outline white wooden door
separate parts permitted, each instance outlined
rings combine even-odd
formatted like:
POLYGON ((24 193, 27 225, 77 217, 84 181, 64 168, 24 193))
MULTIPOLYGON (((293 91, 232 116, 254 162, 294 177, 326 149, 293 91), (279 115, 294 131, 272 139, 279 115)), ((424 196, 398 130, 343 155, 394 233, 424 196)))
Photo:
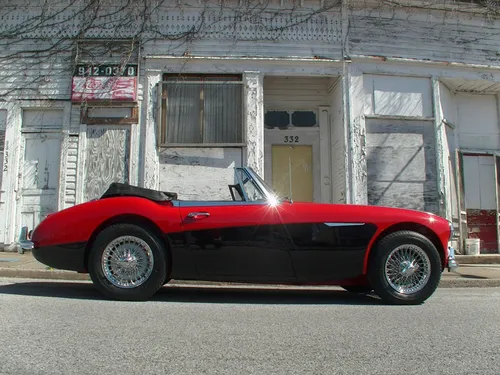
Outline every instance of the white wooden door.
POLYGON ((61 137, 60 133, 25 133, 23 136, 21 153, 23 156, 20 177, 21 197, 20 206, 21 226, 27 225, 30 229, 35 227, 47 214, 58 211, 58 196, 60 173, 61 137))

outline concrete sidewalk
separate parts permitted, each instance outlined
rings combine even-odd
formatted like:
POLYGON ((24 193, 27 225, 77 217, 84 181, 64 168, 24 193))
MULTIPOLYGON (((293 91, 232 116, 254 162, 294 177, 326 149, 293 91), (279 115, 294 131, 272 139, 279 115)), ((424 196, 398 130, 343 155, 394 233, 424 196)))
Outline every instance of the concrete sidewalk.
MULTIPOLYGON (((450 272, 444 270, 439 287, 500 287, 500 255, 496 255, 475 257, 465 256, 457 256, 457 260, 460 266, 456 272, 450 272)), ((0 277, 17 278, 53 279, 58 280, 90 280, 89 274, 80 274, 75 272, 52 269, 34 259, 30 252, 22 254, 11 252, 0 252, 0 277)), ((181 282, 191 284, 195 283, 202 284, 214 284, 205 282, 181 282)))

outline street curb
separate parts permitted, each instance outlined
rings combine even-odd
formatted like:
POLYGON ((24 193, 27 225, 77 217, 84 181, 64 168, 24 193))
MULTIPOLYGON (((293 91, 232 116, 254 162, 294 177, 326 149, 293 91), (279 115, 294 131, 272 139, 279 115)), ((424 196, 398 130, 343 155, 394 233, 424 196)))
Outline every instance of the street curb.
POLYGON ((482 265, 491 264, 500 264, 500 254, 485 254, 481 255, 455 255, 456 260, 459 265, 474 264, 484 264, 482 265))
MULTIPOLYGON (((55 280, 78 281, 90 281, 90 275, 75 272, 56 270, 19 269, 7 268, 0 268, 0 277, 5 278, 34 279, 55 280)), ((444 276, 437 287, 444 288, 473 288, 500 287, 500 279, 481 279, 463 278, 444 276)), ((247 284, 241 283, 219 282, 197 281, 183 280, 181 281, 173 280, 168 284, 178 286, 187 285, 210 286, 217 286, 236 287, 254 285, 264 286, 264 284, 247 284)), ((271 286, 279 289, 283 285, 273 285, 271 286)))

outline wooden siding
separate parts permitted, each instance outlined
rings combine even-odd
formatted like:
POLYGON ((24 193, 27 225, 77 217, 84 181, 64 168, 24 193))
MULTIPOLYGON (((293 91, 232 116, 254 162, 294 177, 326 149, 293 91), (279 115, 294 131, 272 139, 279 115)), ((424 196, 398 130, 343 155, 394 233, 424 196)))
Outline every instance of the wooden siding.
POLYGON ((494 64, 500 61, 498 49, 500 21, 496 20, 485 22, 484 18, 480 16, 476 18, 470 15, 461 15, 457 12, 444 13, 422 9, 409 9, 386 12, 379 10, 369 10, 353 11, 349 16, 349 30, 348 47, 351 55, 397 57, 414 59, 486 64, 494 64))
POLYGON ((88 125, 86 134, 87 144, 85 170, 86 174, 85 178, 84 201, 88 201, 100 197, 112 182, 116 182, 129 183, 130 136, 130 127, 88 125))
POLYGON ((228 184, 234 184, 234 168, 242 166, 242 149, 238 148, 173 148, 171 149, 163 149, 160 154, 160 190, 175 192, 178 194, 179 199, 190 200, 231 200, 228 184))
POLYGON ((20 40, 9 42, 9 47, 0 51, 0 97, 4 96, 8 98, 25 99, 69 99, 71 86, 71 69, 72 63, 71 59, 72 53, 71 49, 61 45, 47 53, 46 57, 44 53, 31 53, 32 57, 28 57, 23 51, 28 51, 50 49, 50 44, 39 39, 35 43, 20 40))
POLYGON ((188 43, 176 41, 158 41, 146 43, 144 49, 144 57, 161 55, 178 56, 186 55, 191 56, 226 57, 257 57, 285 58, 289 57, 306 58, 325 58, 337 60, 342 59, 342 50, 340 41, 331 43, 310 40, 292 41, 255 41, 235 40, 213 39, 201 39, 188 43))
POLYGON ((278 109, 287 110, 314 110, 319 106, 326 106, 330 105, 330 97, 328 93, 328 86, 330 81, 330 77, 292 77, 266 76, 264 79, 264 104, 265 110, 274 110, 278 109))
POLYGON ((65 177, 64 209, 65 208, 72 206, 76 204, 77 175, 78 155, 78 135, 70 135, 68 143, 65 177))
POLYGON ((439 209, 437 185, 437 178, 434 125, 432 121, 411 121, 405 122, 390 120, 367 120, 366 127, 366 143, 368 204, 389 206, 422 210, 437 213, 439 209))

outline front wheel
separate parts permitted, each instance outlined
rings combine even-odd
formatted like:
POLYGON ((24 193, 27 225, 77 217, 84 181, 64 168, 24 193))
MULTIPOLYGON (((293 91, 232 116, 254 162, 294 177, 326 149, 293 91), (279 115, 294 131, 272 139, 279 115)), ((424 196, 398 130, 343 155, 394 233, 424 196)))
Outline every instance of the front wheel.
POLYGON ((420 233, 409 231, 399 231, 388 235, 382 239, 374 250, 375 252, 370 262, 368 277, 373 288, 383 301, 393 304, 404 304, 408 305, 421 304, 433 294, 439 283, 441 275, 441 261, 438 251, 431 241, 420 233))
POLYGON ((137 301, 146 300, 156 293, 166 279, 166 257, 159 240, 150 232, 138 226, 130 224, 116 224, 104 229, 97 237, 89 255, 89 272, 92 280, 96 286, 106 297, 120 300, 137 301))

